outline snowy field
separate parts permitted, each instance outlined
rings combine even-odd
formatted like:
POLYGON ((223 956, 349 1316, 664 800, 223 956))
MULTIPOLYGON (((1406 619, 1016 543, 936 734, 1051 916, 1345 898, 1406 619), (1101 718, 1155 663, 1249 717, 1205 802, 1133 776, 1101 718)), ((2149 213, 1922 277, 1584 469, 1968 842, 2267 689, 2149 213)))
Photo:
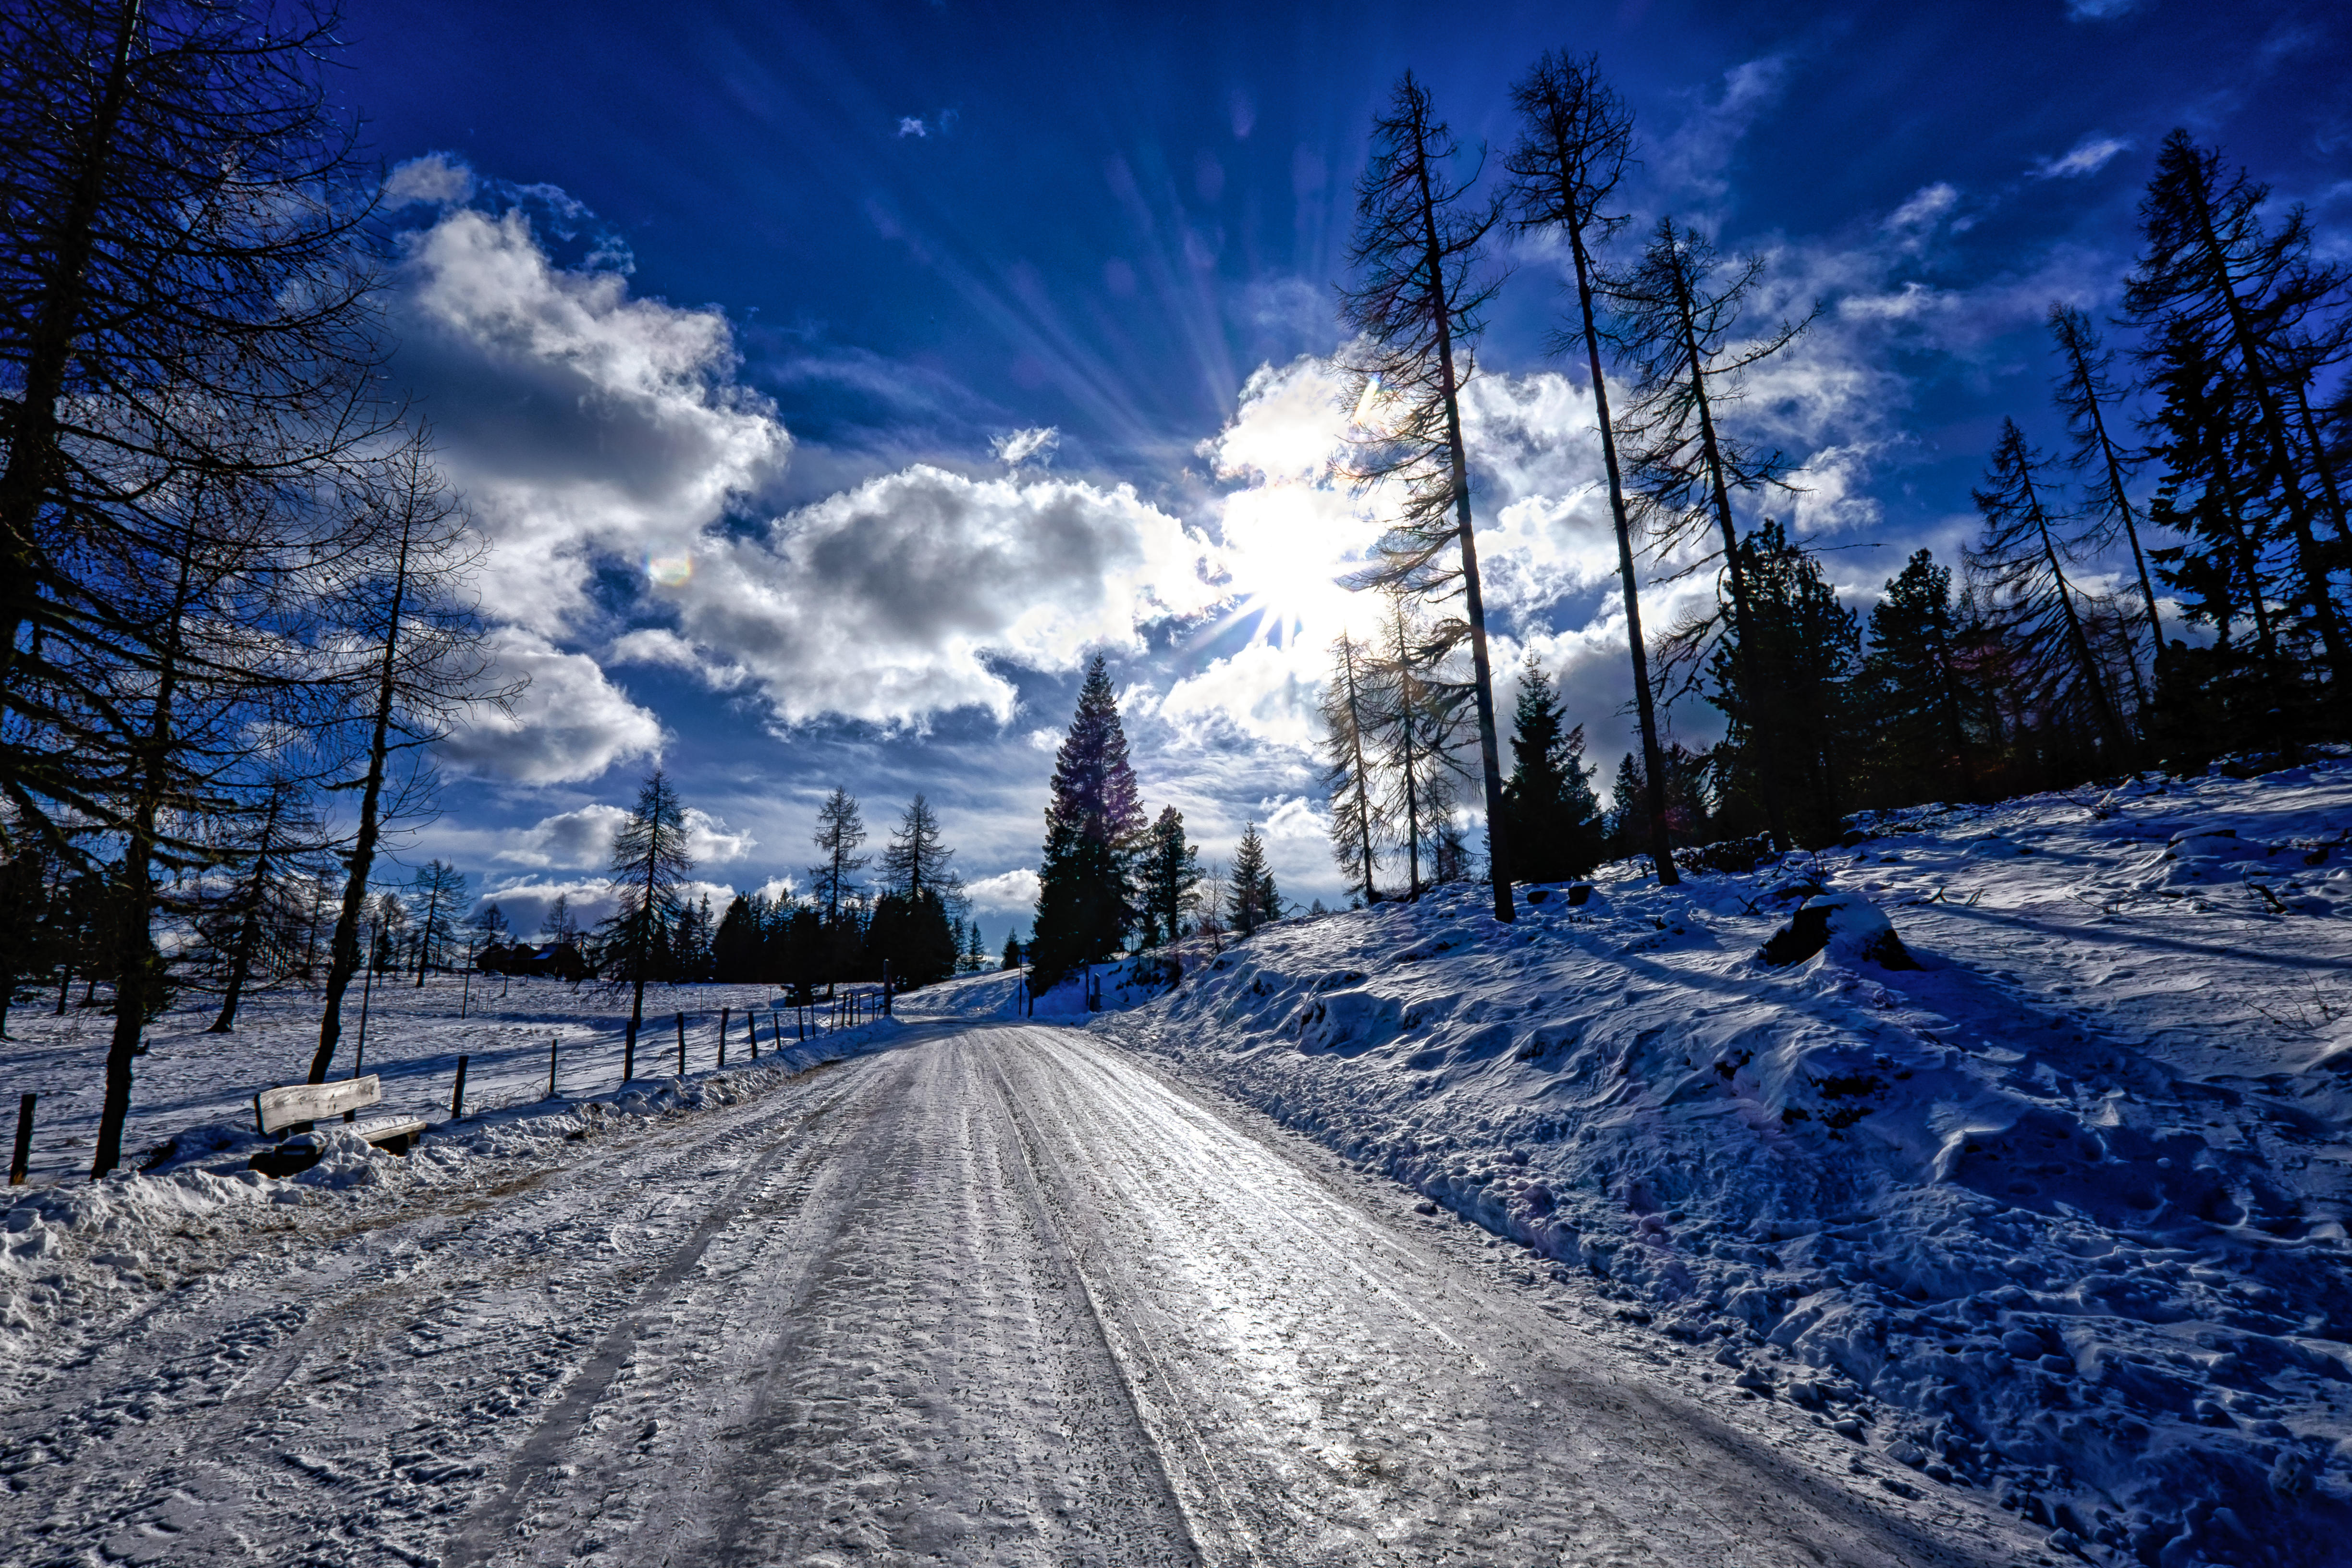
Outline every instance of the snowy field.
MULTIPOLYGON (((1214 957, 1189 949, 1180 988, 1093 1026, 1241 1099, 1618 1300, 1655 1337, 1705 1348, 1755 1397, 1792 1404, 1935 1487, 1992 1493, 2066 1552, 2113 1563, 2344 1563, 2352 1530, 2352 764, 2334 762, 2244 782, 2220 776, 1889 815, 1851 847, 1662 889, 1629 864, 1605 869, 1581 908, 1552 889, 1507 928, 1486 915, 1482 889, 1274 928, 1214 957), (1849 933, 1804 963, 1769 966, 1758 952, 1804 899, 1843 896, 1849 933), (1862 954, 1876 909, 1919 966, 1886 968, 1862 954)), ((969 981, 972 1014, 1004 1005, 969 981)))

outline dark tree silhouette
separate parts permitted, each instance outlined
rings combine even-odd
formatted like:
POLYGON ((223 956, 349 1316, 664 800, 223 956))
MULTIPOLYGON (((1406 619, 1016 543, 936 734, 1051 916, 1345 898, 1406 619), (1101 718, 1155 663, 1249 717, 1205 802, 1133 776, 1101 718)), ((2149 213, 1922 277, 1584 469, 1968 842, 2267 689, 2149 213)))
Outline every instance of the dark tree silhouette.
POLYGON ((1106 959, 1117 952, 1137 916, 1128 863, 1144 816, 1105 658, 1097 654, 1088 666, 1071 727, 1057 754, 1049 799, 1038 900, 1030 950, 1035 984, 1047 990, 1076 966, 1106 959))

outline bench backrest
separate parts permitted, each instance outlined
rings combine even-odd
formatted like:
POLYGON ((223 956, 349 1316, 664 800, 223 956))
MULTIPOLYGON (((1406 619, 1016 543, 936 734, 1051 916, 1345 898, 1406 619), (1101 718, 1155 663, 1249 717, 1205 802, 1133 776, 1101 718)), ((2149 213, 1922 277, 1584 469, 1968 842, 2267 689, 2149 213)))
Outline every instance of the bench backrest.
POLYGON ((377 1075, 360 1078, 270 1089, 257 1093, 253 1099, 259 1130, 265 1136, 292 1125, 323 1120, 378 1103, 383 1099, 377 1075))

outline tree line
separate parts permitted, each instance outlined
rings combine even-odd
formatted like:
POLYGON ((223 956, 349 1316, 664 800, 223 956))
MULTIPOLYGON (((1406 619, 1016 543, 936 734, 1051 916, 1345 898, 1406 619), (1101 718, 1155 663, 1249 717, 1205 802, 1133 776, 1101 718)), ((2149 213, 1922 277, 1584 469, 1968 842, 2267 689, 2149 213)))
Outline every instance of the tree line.
POLYGON ((1776 851, 1833 841, 1852 811, 1937 799, 1986 799, 2158 765, 2192 772, 2233 751, 2284 755, 2342 735, 2352 647, 2344 599, 2352 551, 2342 474, 2352 439, 2345 269, 2317 257, 2304 211, 2269 212, 2267 188, 2181 131, 2166 139, 2139 210, 2140 253, 2123 287, 2120 353, 2084 310, 2061 300, 2048 310, 2054 455, 2006 421, 1972 498, 1984 526, 1957 567, 1917 552, 1864 618, 1841 602, 1816 557, 1766 509, 1795 491, 1787 454, 1746 436, 1739 409, 1749 372, 1799 340, 1812 318, 1757 319, 1763 260, 1728 256, 1671 213, 1628 249, 1614 196, 1634 156, 1633 116, 1591 58, 1551 52, 1511 89, 1519 132, 1490 188, 1453 174, 1457 144, 1410 71, 1374 120, 1341 317, 1360 336, 1344 361, 1356 409, 1340 471, 1389 509, 1376 562, 1353 584, 1381 595, 1375 633, 1338 638, 1320 705, 1335 859, 1364 901, 1468 875, 1457 796, 1475 781, 1486 818, 1486 866, 1498 919, 1510 919, 1510 883, 1580 875, 1606 854, 1645 854, 1662 882, 1679 880, 1675 848, 1737 837, 1776 851), (1502 283, 1486 253, 1497 231, 1549 238, 1565 261, 1567 308, 1549 347, 1580 364, 1591 385, 1627 624, 1637 733, 1603 814, 1550 679, 1529 664, 1506 773, 1491 688, 1461 404, 1486 311, 1502 283), (1644 630, 1643 560, 1668 563, 1665 581, 1711 574, 1711 603, 1659 635, 1644 630), (1664 731, 1673 704, 1693 697, 1719 711, 1726 738, 1693 750, 1664 731))
POLYGON ((59 0, 0 11, 0 852, 13 900, 0 928, 0 980, 43 974, 107 980, 113 1019, 92 1173, 115 1168, 145 1026, 189 984, 218 987, 226 1030, 243 990, 299 973, 321 985, 325 1007, 309 1076, 323 1079, 338 1055, 344 994, 361 971, 379 861, 433 793, 428 749, 468 706, 512 699, 491 672, 469 592, 467 517, 436 469, 429 431, 388 387, 378 183, 323 84, 339 46, 327 9, 276 8, 264 26, 240 8, 186 0, 59 0))

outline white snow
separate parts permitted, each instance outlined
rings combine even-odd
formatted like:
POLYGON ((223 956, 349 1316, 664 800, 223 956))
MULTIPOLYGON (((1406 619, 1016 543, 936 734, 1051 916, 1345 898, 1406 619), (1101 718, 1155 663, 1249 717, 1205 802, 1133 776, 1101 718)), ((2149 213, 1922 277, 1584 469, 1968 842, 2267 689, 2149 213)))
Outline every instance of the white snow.
POLYGON ((1606 868, 1581 908, 1544 889, 1509 927, 1490 919, 1483 888, 1276 927, 1214 957, 1189 943, 1181 986, 1097 1028, 1147 1048, 1495 1232, 1605 1282, 1671 1337, 1725 1346, 1732 1365, 1777 1351, 1803 1370, 1780 1393, 1831 1406, 1864 1389, 1897 1411, 1870 1441, 1936 1479, 1979 1485, 2085 1550, 2126 1561, 2330 1562, 2352 1508, 2352 1284, 2345 1226, 2352 1194, 2352 763, 2333 761, 2245 782, 2221 776, 1888 814, 1854 847, 1663 889, 1630 864, 1606 868), (1788 968, 1761 963, 1758 951, 1809 899, 1825 910, 1829 949, 1788 968), (1884 968, 1864 955, 1890 924, 1921 969, 1884 968))

